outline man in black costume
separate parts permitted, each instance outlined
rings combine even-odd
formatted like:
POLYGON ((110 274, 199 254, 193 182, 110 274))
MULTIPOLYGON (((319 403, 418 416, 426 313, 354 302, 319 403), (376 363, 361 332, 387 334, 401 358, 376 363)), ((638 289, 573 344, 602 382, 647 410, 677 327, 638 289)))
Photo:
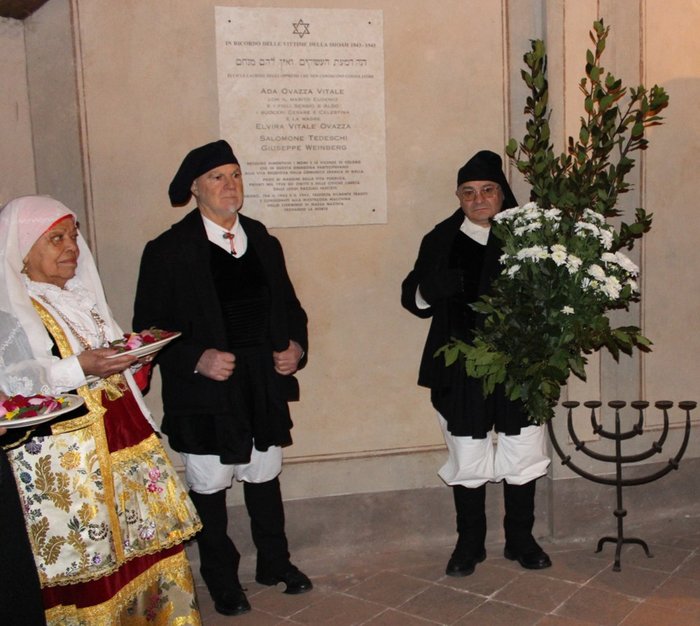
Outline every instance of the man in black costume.
POLYGON ((502 169, 501 157, 491 151, 480 151, 458 171, 456 194, 461 207, 424 237, 415 266, 402 284, 402 305, 420 318, 432 318, 420 365, 418 384, 429 388, 448 449, 448 460, 438 474, 452 488, 456 510, 458 541, 445 570, 449 576, 467 576, 486 558, 485 483, 503 481, 505 509, 505 557, 528 569, 541 569, 551 566, 551 561, 532 536, 536 479, 544 475, 550 461, 546 455, 543 427, 530 425, 521 404, 509 401, 501 387, 485 399, 480 381, 468 377, 459 363, 446 367, 441 357, 436 358, 433 354, 453 337, 469 342, 478 323, 477 314, 468 306, 489 290, 490 284, 499 273, 500 242, 490 233, 491 219, 500 211, 517 205, 502 169), (492 429, 498 433, 497 447, 492 444, 492 429))
POLYGON ((186 155, 170 186, 168 195, 174 207, 186 204, 194 194, 198 207, 144 248, 137 290, 133 327, 136 331, 152 327, 183 332, 182 336, 162 350, 156 359, 161 369, 164 412, 162 429, 168 436, 171 447, 181 453, 190 494, 204 526, 197 538, 202 574, 219 613, 233 616, 251 610, 238 578, 239 553, 227 533, 226 491, 235 479, 243 482, 244 496, 257 553, 256 581, 265 585, 285 584, 285 593, 298 594, 312 589, 312 581, 290 562, 279 479, 283 447, 291 444, 291 422, 287 401, 298 400, 299 388, 294 373, 306 363, 307 319, 288 276, 280 243, 257 221, 239 214, 244 198, 241 168, 228 142, 221 140, 196 148, 186 155))

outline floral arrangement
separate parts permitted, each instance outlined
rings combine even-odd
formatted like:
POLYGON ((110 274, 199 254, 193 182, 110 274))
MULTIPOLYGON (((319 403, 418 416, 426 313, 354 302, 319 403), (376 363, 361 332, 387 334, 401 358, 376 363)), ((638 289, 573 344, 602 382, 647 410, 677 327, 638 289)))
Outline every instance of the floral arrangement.
POLYGON ((124 333, 122 337, 109 343, 109 347, 116 349, 120 352, 130 351, 145 345, 154 343, 173 336, 177 334, 176 332, 157 329, 155 328, 150 328, 137 333, 133 332, 129 333, 124 333))
POLYGON ((553 417, 554 407, 571 373, 585 380, 586 355, 605 347, 617 360, 621 351, 630 355, 635 347, 648 351, 651 343, 636 326, 611 327, 607 311, 626 308, 639 299, 638 268, 622 250, 628 249, 651 228, 651 215, 637 207, 633 224, 620 223, 618 230, 608 220, 620 214, 615 208, 618 195, 630 190, 625 178, 634 166, 632 152, 647 149, 646 128, 660 124, 659 112, 668 105, 668 96, 661 87, 629 89, 629 103, 622 105, 628 90, 599 64, 609 31, 601 20, 594 23, 591 37, 596 49, 587 51, 586 76, 580 82, 585 111, 577 140, 569 136, 567 151, 556 157, 550 139, 545 47, 541 40, 534 40, 524 59, 529 70, 521 73, 531 92, 525 106, 527 133, 521 143, 511 140, 505 151, 532 188, 531 203, 499 213, 491 224, 495 235, 503 242, 502 273, 493 283, 491 293, 471 306, 482 315, 483 325, 476 330, 472 343, 455 340, 439 350, 448 366, 461 359, 468 375, 482 380, 485 395, 502 383, 509 398, 522 401, 533 423, 542 423, 553 417))
POLYGON ((7 421, 18 419, 34 417, 58 410, 64 406, 67 401, 67 397, 59 396, 36 395, 27 397, 22 395, 13 395, 0 403, 0 419, 7 421))

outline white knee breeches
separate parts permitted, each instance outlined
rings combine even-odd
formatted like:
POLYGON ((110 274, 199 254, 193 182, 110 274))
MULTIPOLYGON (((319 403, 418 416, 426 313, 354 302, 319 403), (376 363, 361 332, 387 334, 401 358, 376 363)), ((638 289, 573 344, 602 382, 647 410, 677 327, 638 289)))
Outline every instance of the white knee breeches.
POLYGON ((438 417, 448 449, 448 459, 437 473, 447 485, 461 485, 468 488, 476 488, 487 482, 497 482, 504 480, 510 484, 519 485, 529 482, 544 475, 551 460, 546 456, 544 427, 534 425, 523 428, 519 435, 508 436, 501 433, 497 433, 497 442, 495 447, 491 436, 482 439, 460 436, 453 436, 447 429, 447 421, 438 413, 438 417))
POLYGON ((222 464, 217 455, 204 455, 181 453, 185 468, 185 480, 190 489, 201 494, 211 494, 230 487, 234 478, 238 481, 243 481, 251 483, 262 483, 273 479, 280 474, 282 466, 282 448, 278 446, 271 446, 267 451, 261 452, 253 448, 250 462, 245 464, 222 464))

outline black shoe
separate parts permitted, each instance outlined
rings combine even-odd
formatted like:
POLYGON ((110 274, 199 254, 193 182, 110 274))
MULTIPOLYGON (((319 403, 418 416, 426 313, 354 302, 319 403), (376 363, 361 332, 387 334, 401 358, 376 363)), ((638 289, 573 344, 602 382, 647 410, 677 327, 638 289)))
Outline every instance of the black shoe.
POLYGON ((221 614, 231 616, 241 615, 250 611, 251 607, 243 590, 241 588, 229 590, 214 598, 214 606, 216 611, 221 614))
POLYGON ((486 557, 486 553, 484 549, 478 556, 467 556, 465 557, 452 555, 448 563, 445 571, 446 575, 454 577, 462 577, 470 575, 474 572, 476 565, 484 561, 486 557))
POLYGON ((504 549, 504 557, 509 560, 517 561, 523 568, 534 570, 544 569, 553 566, 549 556, 537 545, 535 550, 521 553, 516 552, 506 547, 504 549))
POLYGON ((280 573, 265 573, 257 572, 255 578, 256 582, 263 585, 271 586, 280 583, 285 583, 286 587, 284 593, 293 595, 300 594, 310 591, 313 587, 312 583, 309 578, 293 565, 289 564, 288 568, 280 573))

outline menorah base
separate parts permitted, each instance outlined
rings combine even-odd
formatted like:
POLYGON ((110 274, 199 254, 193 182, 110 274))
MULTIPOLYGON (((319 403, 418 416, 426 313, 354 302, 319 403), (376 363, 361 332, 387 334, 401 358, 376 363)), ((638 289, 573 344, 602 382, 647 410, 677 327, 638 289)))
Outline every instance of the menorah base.
POLYGON ((615 543, 616 545, 615 558, 613 567, 613 571, 621 571, 620 559, 622 546, 627 543, 640 545, 644 550, 648 558, 654 558, 650 551, 646 542, 638 538, 607 537, 603 537, 598 542, 595 552, 597 553, 602 551, 603 544, 607 542, 615 543))

